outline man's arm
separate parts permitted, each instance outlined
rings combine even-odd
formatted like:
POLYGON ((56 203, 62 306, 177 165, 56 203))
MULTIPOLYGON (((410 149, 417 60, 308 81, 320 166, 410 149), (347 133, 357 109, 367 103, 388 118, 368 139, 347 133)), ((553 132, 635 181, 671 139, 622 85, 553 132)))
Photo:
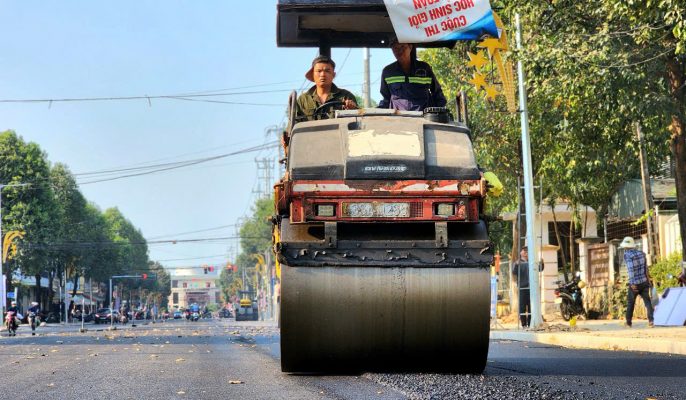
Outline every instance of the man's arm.
POLYGON ((390 96, 391 98, 390 91, 388 85, 385 80, 386 73, 386 69, 384 69, 381 76, 380 91, 382 95, 382 100, 378 103, 378 108, 390 108, 390 96))
POLYGON ((343 95, 344 93, 344 98, 343 105, 345 109, 355 109, 359 108, 358 104, 357 104, 355 95, 351 92, 347 90, 342 90, 343 95))

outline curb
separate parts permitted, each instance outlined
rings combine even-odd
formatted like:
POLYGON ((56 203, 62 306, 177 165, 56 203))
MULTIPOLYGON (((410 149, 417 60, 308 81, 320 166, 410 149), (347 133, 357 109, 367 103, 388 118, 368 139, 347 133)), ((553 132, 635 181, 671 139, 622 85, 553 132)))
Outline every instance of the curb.
POLYGON ((562 347, 591 349, 615 351, 628 351, 662 353, 669 354, 686 355, 686 342, 670 341, 670 340, 651 338, 626 338, 610 336, 603 336, 563 333, 547 333, 525 332, 491 331, 490 338, 497 340, 508 340, 533 342, 560 346, 562 347))

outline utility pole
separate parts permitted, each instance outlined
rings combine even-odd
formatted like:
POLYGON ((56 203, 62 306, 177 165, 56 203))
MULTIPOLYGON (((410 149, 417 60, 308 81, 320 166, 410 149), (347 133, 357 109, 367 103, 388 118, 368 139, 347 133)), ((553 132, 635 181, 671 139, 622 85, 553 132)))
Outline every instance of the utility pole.
MULTIPOLYGON (((2 296, 0 303, 0 315, 4 315, 5 305, 7 301, 6 288, 6 280, 2 278, 4 275, 3 265, 4 253, 2 246, 4 243, 4 237, 2 231, 2 190, 6 187, 19 187, 31 185, 28 183, 21 183, 19 184, 0 184, 0 296, 2 296)), ((11 280, 11 275, 7 277, 11 280)))
POLYGON ((531 325, 534 329, 542 324, 542 316, 541 309, 538 264, 539 259, 538 250, 535 245, 534 224, 534 190, 528 117, 527 100, 527 94, 525 90, 525 76, 521 54, 522 46, 520 16, 517 12, 515 16, 516 22, 516 40, 518 53, 518 60, 517 64, 518 74, 519 93, 522 145, 522 161, 524 169, 524 188, 526 219, 526 232, 529 256, 528 260, 529 268, 530 295, 531 311, 531 325))
MULTIPOLYGON (((265 131, 265 138, 270 138, 273 134, 273 137, 277 139, 277 141, 281 141, 281 136, 285 129, 285 125, 273 125, 266 128, 265 131)), ((279 176, 283 176, 285 173, 285 164, 280 161, 285 159, 285 155, 283 146, 279 145, 277 148, 277 167, 279 176)))
POLYGON ((654 220, 650 213, 653 211, 654 207, 647 157, 642 129, 640 121, 635 121, 635 127, 637 136, 639 143, 639 148, 643 194, 648 240, 648 252, 650 263, 655 262, 659 254, 657 243, 653 221, 654 220))
POLYGON ((364 108, 371 108, 370 87, 370 53, 369 48, 364 47, 363 50, 364 74, 363 97, 364 105, 363 103, 364 108))
POLYGON ((271 196, 272 192, 271 188, 273 183, 272 178, 273 165, 274 161, 272 158, 262 158, 260 159, 255 159, 256 164, 258 172, 258 182, 257 189, 253 191, 260 199, 267 198, 271 196))

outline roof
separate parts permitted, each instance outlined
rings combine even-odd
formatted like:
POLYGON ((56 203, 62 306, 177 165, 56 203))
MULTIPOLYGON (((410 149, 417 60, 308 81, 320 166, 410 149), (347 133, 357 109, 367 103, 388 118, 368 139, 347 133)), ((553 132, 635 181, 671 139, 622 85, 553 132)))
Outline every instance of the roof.
MULTIPOLYGON (((643 192, 642 181, 639 179, 632 179, 625 182, 617 191, 613 196, 608 207, 608 218, 613 219, 624 219, 635 218, 641 216, 645 209, 643 197, 643 192)), ((676 188, 674 179, 665 179, 651 178, 650 180, 653 202, 663 210, 668 210, 675 209, 676 205, 676 188)))
MULTIPOLYGON (((323 44, 332 47, 352 47, 387 48, 390 40, 395 34, 394 30, 383 0, 279 0, 277 6, 277 45, 283 47, 317 47, 323 44)), ((454 47, 455 41, 442 41, 438 42, 420 44, 421 47, 454 47)))

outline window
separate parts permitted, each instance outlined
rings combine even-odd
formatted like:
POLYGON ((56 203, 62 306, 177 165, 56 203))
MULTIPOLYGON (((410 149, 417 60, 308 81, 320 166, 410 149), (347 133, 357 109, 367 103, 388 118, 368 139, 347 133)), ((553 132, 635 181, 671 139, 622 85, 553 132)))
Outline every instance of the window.
POLYGON ((172 280, 172 288, 178 288, 178 280, 172 280))
POLYGON ((206 288, 211 288, 211 282, 207 281, 209 282, 206 282, 206 288))
POLYGON ((187 288, 188 287, 188 283, 187 282, 183 282, 183 288, 187 288))
POLYGON ((173 298, 172 302, 175 306, 177 303, 178 305, 179 297, 178 293, 173 293, 173 298))

